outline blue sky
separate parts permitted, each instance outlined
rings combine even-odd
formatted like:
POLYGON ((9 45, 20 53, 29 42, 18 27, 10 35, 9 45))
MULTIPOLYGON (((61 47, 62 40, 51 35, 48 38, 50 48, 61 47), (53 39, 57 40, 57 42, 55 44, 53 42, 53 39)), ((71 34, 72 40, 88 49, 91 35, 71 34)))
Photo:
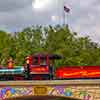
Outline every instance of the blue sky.
MULTIPOLYGON (((40 5, 38 2, 38 6, 35 0, 0 0, 0 29, 2 29, 11 32, 17 31, 22 29, 25 27, 38 24, 44 25, 51 24, 62 24, 63 20, 63 0, 37 0, 40 1, 40 5), (41 8, 38 7, 42 6, 41 7, 41 8), (32 7, 34 6, 35 8, 32 7)), ((79 33, 80 36, 85 36, 87 35, 91 37, 94 41, 99 42, 100 42, 100 28, 99 30, 100 24, 100 20, 99 22, 100 16, 100 0, 65 0, 64 2, 66 6, 67 6, 71 9, 69 14, 66 13, 66 23, 68 23, 71 30, 79 33)))

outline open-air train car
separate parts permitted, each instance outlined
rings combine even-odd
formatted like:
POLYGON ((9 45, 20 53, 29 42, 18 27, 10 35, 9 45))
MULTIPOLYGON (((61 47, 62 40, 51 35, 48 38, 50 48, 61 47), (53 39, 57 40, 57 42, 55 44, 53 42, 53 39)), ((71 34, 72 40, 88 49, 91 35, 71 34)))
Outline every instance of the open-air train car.
POLYGON ((100 78, 100 66, 64 66, 66 67, 61 67, 57 68, 55 74, 56 74, 56 78, 59 79, 92 79, 97 78, 95 79, 100 78))

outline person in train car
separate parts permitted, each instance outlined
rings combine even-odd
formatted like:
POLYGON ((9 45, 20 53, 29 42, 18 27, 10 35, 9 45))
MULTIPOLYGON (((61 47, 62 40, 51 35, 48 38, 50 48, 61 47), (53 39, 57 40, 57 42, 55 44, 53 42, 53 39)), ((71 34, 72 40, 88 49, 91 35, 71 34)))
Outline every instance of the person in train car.
POLYGON ((32 65, 38 65, 38 59, 33 58, 32 61, 32 65))
POLYGON ((7 62, 7 68, 9 69, 13 69, 14 67, 14 62, 12 58, 13 57, 10 57, 7 62))
POLYGON ((54 62, 50 61, 49 62, 49 70, 50 76, 50 80, 52 80, 54 75, 54 67, 52 63, 54 62))

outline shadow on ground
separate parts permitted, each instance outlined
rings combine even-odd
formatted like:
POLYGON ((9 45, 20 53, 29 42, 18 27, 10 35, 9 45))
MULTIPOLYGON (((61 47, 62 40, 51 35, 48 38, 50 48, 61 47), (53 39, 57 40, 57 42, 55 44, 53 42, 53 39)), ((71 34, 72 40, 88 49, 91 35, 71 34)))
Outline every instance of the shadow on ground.
POLYGON ((20 97, 7 99, 5 100, 80 100, 82 99, 78 99, 67 97, 53 96, 23 96, 25 97, 20 97))

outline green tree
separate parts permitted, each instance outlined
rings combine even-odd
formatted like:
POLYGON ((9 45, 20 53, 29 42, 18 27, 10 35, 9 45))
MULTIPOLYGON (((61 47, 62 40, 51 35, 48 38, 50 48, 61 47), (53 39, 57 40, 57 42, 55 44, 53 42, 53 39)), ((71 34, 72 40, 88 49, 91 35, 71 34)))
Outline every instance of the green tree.
POLYGON ((100 48, 98 44, 98 43, 93 42, 88 36, 86 37, 79 37, 78 38, 77 33, 73 32, 72 33, 67 25, 62 26, 58 25, 56 26, 49 26, 45 27, 39 26, 34 26, 26 28, 24 30, 13 35, 11 34, 9 34, 3 31, 0 31, 0 64, 5 65, 8 58, 12 56, 15 61, 16 65, 21 65, 25 63, 25 58, 28 54, 29 55, 36 53, 46 52, 52 54, 59 54, 63 56, 63 59, 55 62, 56 67, 57 66, 61 65, 72 66, 77 66, 96 65, 100 65, 100 48))

